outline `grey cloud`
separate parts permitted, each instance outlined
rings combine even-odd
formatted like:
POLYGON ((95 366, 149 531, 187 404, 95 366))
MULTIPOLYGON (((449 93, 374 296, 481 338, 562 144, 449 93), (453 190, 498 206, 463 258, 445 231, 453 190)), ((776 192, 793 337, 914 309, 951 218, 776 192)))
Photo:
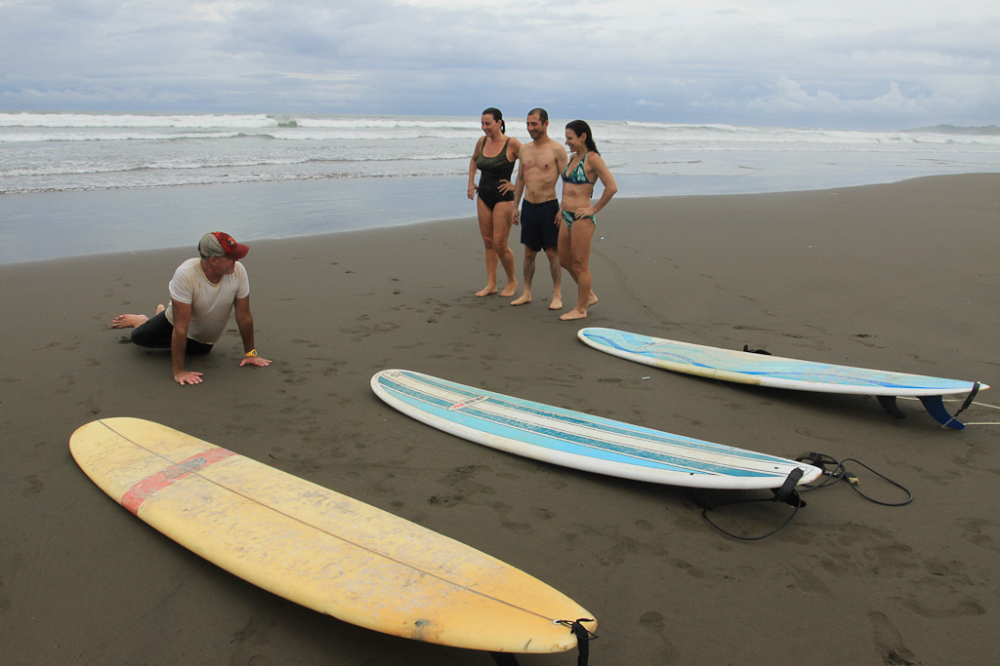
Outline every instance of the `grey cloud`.
POLYGON ((907 15, 894 14, 889 4, 872 0, 868 14, 859 10, 819 12, 806 6, 762 2, 754 13, 723 4, 679 5, 627 14, 639 4, 622 4, 624 16, 612 20, 614 4, 534 2, 504 6, 470 4, 459 9, 429 8, 388 0, 369 0, 364 3, 317 0, 223 2, 77 0, 0 1, 0 107, 147 110, 270 110, 269 103, 297 112, 476 114, 485 104, 517 109, 548 103, 565 116, 759 124, 872 127, 949 122, 994 122, 1000 99, 1000 67, 994 39, 1000 30, 1000 11, 984 5, 978 14, 960 10, 974 5, 962 1, 947 21, 913 7, 907 15), (790 11, 813 12, 795 19, 790 11))

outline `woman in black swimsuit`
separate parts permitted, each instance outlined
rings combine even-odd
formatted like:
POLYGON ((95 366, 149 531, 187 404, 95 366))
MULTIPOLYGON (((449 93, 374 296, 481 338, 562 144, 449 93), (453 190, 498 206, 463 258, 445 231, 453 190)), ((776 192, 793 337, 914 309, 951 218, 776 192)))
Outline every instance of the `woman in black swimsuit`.
POLYGON ((505 127, 501 112, 494 108, 488 108, 482 113, 481 124, 485 136, 479 139, 470 161, 468 195, 470 201, 478 191, 477 209, 480 229, 485 248, 485 257, 488 281, 486 287, 476 294, 481 297, 497 293, 497 264, 502 264, 508 280, 500 296, 512 297, 518 284, 515 275, 514 254, 508 244, 513 214, 514 185, 511 181, 512 172, 519 155, 521 144, 516 138, 509 138, 504 135, 505 127), (482 171, 478 188, 475 182, 476 170, 482 171))

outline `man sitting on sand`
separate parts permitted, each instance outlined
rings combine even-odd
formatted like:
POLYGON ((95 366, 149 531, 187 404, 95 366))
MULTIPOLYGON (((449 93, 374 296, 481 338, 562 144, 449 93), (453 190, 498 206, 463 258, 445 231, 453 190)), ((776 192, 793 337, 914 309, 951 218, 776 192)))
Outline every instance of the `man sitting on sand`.
POLYGON ((560 205, 556 193, 556 183, 568 160, 566 149, 547 135, 548 115, 544 109, 537 108, 530 111, 527 117, 527 130, 533 142, 521 145, 520 164, 515 189, 513 225, 521 224, 521 241, 525 248, 524 273, 524 289, 521 296, 510 302, 515 306, 532 302, 531 290, 537 253, 543 249, 548 259, 554 287, 549 310, 560 310, 563 306, 561 296, 561 268, 558 257, 558 245, 559 229, 555 220, 560 213, 560 205), (523 193, 524 197, 523 209, 519 212, 518 208, 523 193))
POLYGON ((221 337, 235 307, 236 321, 246 354, 240 365, 268 366, 271 361, 258 357, 254 345, 254 323, 249 304, 249 283, 246 269, 238 262, 250 251, 248 246, 239 244, 225 232, 211 232, 204 235, 198 245, 199 258, 188 259, 178 267, 169 284, 170 301, 166 309, 161 303, 152 318, 139 314, 123 314, 114 318, 111 327, 119 329, 133 328, 131 339, 133 343, 145 347, 171 350, 174 380, 181 385, 202 383, 202 373, 184 370, 185 354, 206 355, 221 337))

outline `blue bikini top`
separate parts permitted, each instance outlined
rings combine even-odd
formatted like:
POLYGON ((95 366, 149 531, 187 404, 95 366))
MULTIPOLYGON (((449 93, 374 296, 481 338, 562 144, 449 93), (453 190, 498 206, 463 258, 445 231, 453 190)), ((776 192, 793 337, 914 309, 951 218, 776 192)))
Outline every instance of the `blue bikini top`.
POLYGON ((564 182, 576 184, 593 184, 586 176, 584 165, 584 163, 589 150, 581 159, 580 161, 568 176, 566 172, 569 168, 568 164, 562 175, 562 179, 564 182))

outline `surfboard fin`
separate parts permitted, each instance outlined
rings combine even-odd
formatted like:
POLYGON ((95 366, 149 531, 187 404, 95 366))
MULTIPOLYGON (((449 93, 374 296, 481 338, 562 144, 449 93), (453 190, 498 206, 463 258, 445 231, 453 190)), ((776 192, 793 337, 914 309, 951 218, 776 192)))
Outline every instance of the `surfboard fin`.
POLYGON ((796 468, 790 472, 780 487, 770 489, 774 496, 754 499, 725 499, 721 502, 715 502, 712 498, 713 494, 717 495, 721 493, 726 497, 733 495, 742 496, 748 491, 740 491, 698 488, 689 488, 690 494, 699 506, 706 511, 711 511, 729 504, 754 501, 774 501, 784 503, 796 508, 806 506, 805 502, 801 499, 796 489, 804 473, 802 469, 796 468))
POLYGON ((806 506, 806 502, 802 501, 796 488, 804 473, 802 469, 798 467, 791 471, 786 479, 780 488, 774 490, 774 501, 782 502, 796 508, 802 507, 806 506))
MULTIPOLYGON (((944 405, 943 395, 931 396, 918 396, 920 401, 931 416, 944 427, 960 430, 966 426, 956 418, 970 406, 982 386, 981 382, 975 382, 972 389, 963 404, 954 415, 950 414, 944 405)), ((891 415, 896 418, 905 418, 905 414, 898 407, 895 396, 881 396, 876 396, 881 406, 891 415)))
POLYGON ((972 389, 963 404, 953 416, 947 410, 944 405, 942 396, 919 396, 920 401, 931 416, 945 427, 960 430, 965 428, 965 425, 956 418, 969 407, 978 393, 981 387, 981 382, 975 382, 972 389))
POLYGON ((708 496, 706 489, 694 489, 694 497, 703 508, 702 517, 715 529, 730 537, 745 541, 757 541, 770 536, 787 526, 797 513, 799 509, 806 506, 796 488, 805 473, 801 468, 796 468, 789 473, 781 487, 772 489, 773 497, 755 497, 731 500, 718 504, 712 502, 708 496), (729 505, 757 502, 773 502, 786 503, 794 509, 779 526, 764 534, 755 536, 742 536, 724 529, 708 516, 709 511, 729 505))
POLYGON ((748 345, 745 344, 742 351, 744 352, 765 355, 771 355, 771 353, 763 349, 750 349, 748 345))
POLYGON ((892 416, 898 419, 905 418, 905 414, 898 406, 895 396, 878 395, 877 398, 880 405, 892 416))

